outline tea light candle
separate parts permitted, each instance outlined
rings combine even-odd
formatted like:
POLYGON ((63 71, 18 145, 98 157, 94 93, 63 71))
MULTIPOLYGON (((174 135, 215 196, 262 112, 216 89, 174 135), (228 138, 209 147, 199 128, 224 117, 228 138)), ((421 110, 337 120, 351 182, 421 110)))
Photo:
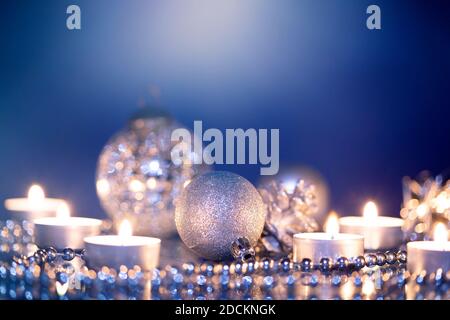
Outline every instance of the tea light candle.
POLYGON ((327 257, 332 259, 336 259, 340 257, 355 258, 364 254, 364 237, 360 235, 355 234, 339 233, 339 226, 337 214, 331 214, 328 218, 325 227, 325 232, 305 233, 299 233, 294 235, 293 240, 293 258, 295 262, 300 262, 302 259, 307 258, 311 259, 313 263, 318 263, 321 258, 327 257))
POLYGON ((415 241, 407 243, 407 268, 409 272, 418 274, 424 271, 429 273, 437 271, 438 269, 442 269, 444 273, 450 270, 450 243, 448 240, 448 232, 446 226, 442 223, 437 223, 434 229, 434 241, 415 241))
POLYGON ((13 219, 32 220, 33 218, 49 216, 55 216, 56 211, 59 205, 64 202, 62 199, 46 198, 44 191, 42 187, 38 185, 32 185, 29 189, 27 198, 14 198, 6 199, 4 203, 5 208, 11 213, 13 219))
POLYGON ((56 217, 44 217, 33 220, 35 228, 35 242, 40 248, 50 247, 54 247, 57 249, 62 249, 68 247, 75 249, 79 249, 84 248, 84 238, 88 236, 92 236, 100 234, 102 220, 82 217, 70 217, 70 210, 67 204, 64 203, 59 206, 57 212, 56 217))
POLYGON ((382 216, 378 216, 378 209, 375 203, 369 200, 364 207, 362 217, 352 216, 339 218, 339 224, 342 232, 364 235, 364 241, 365 249, 374 250, 398 248, 402 244, 403 238, 402 228, 403 224, 403 220, 400 218, 382 216))
POLYGON ((112 267, 118 269, 122 264, 128 267, 132 267, 138 265, 145 270, 153 270, 159 263, 160 248, 161 240, 157 238, 138 236, 132 236, 132 232, 131 225, 128 220, 124 220, 120 226, 118 235, 110 235, 86 237, 84 240, 86 251, 86 260, 89 266, 96 268, 100 268, 104 266, 112 267))

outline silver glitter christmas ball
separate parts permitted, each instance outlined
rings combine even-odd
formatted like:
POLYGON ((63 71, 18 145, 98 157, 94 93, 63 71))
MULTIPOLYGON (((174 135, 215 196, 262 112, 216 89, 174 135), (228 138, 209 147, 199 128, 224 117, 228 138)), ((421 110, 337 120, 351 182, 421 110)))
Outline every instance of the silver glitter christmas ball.
MULTIPOLYGON (((151 108, 143 108, 134 116, 130 120, 126 127, 111 138, 107 143, 99 156, 96 179, 97 192, 102 206, 112 219, 116 228, 125 219, 129 220, 133 227, 133 233, 139 235, 146 235, 166 238, 175 233, 174 210, 173 200, 180 194, 185 185, 196 174, 206 168, 190 164, 175 165, 171 160, 170 151, 177 142, 171 142, 171 135, 173 130, 182 127, 165 113, 157 109, 151 108)), ((191 158, 195 156, 192 151, 191 158)))
POLYGON ((203 258, 215 260, 223 260, 231 257, 231 248, 233 241, 246 236, 251 245, 255 245, 261 234, 264 226, 266 209, 260 195, 254 186, 244 178, 236 174, 218 171, 203 174, 197 177, 190 182, 176 201, 175 220, 178 232, 185 245, 203 258))

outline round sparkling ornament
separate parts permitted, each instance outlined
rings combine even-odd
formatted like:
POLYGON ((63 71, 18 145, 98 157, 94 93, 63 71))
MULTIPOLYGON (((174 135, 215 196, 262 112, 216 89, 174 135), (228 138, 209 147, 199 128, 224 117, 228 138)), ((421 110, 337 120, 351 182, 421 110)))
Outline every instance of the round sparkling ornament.
MULTIPOLYGON (((205 168, 185 162, 179 165, 174 164, 171 160, 171 149, 180 142, 171 142, 171 135, 173 130, 181 127, 169 116, 161 110, 147 107, 142 109, 134 116, 130 120, 126 128, 114 135, 107 143, 99 156, 96 182, 97 192, 102 206, 111 217, 116 226, 125 218, 133 224, 133 234, 155 236, 165 238, 175 233, 174 212, 173 200, 179 195, 185 184, 196 174, 205 168)), ((192 152, 188 156, 192 159, 196 155, 192 152)))
POLYGON ((190 182, 176 201, 175 219, 178 232, 185 245, 203 258, 215 260, 223 260, 231 257, 231 248, 234 241, 243 237, 247 238, 251 245, 255 245, 261 235, 264 226, 266 209, 260 195, 254 186, 244 178, 236 174, 218 171, 203 174, 197 177, 190 182))

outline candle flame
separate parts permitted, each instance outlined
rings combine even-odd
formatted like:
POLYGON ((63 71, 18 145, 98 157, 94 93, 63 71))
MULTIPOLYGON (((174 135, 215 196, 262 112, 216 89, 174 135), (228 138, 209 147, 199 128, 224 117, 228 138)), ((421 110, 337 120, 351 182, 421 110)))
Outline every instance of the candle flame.
POLYGON ((444 223, 438 222, 440 223, 436 223, 436 224, 434 227, 433 237, 434 241, 441 243, 444 243, 448 241, 448 233, 447 228, 444 223))
POLYGON ((28 193, 28 198, 30 202, 35 203, 42 203, 42 202, 45 198, 45 194, 43 188, 39 185, 35 184, 30 187, 28 193))
POLYGON ((331 234, 331 235, 335 235, 339 233, 339 223, 338 216, 336 212, 332 211, 329 215, 325 223, 324 228, 325 232, 331 234))
POLYGON ((132 227, 129 221, 125 219, 125 220, 122 221, 119 228, 119 236, 124 238, 132 236, 132 227))
POLYGON ((378 209, 376 205, 373 201, 370 201, 366 203, 363 210, 363 215, 364 219, 369 220, 369 221, 375 219, 378 215, 378 209))
POLYGON ((63 202, 58 207, 56 213, 57 218, 62 219, 66 219, 70 218, 70 209, 67 203, 63 202))

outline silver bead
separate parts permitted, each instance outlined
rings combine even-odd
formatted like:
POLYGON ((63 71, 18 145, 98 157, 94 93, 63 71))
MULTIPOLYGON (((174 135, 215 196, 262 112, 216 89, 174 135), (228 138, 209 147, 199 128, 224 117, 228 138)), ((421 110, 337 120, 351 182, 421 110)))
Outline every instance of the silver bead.
POLYGON ((344 270, 348 268, 349 264, 349 260, 345 257, 339 257, 336 261, 336 267, 341 270, 344 270))
POLYGON ((255 251, 246 237, 241 237, 234 241, 233 242, 231 248, 231 252, 234 258, 238 260, 243 262, 247 262, 254 261, 255 259, 255 251))
POLYGON ((310 271, 313 267, 313 265, 311 259, 305 258, 301 260, 301 264, 300 262, 301 270, 305 272, 310 271))
POLYGON ((401 263, 406 263, 407 259, 407 256, 406 251, 398 251, 397 256, 397 260, 401 263))
POLYGON ((63 251, 62 258, 67 261, 70 261, 74 259, 75 257, 75 253, 73 249, 69 248, 65 248, 63 251))
POLYGON ((367 254, 365 258, 366 264, 367 267, 371 267, 376 265, 377 263, 377 259, 376 255, 372 254, 367 254))
POLYGON ((51 247, 50 247, 46 249, 47 257, 48 262, 53 262, 57 257, 57 250, 55 248, 51 247))
POLYGON ((324 272, 329 271, 332 269, 333 264, 331 259, 324 257, 326 258, 321 258, 319 262, 319 269, 324 272))
POLYGON ((354 262, 354 266, 356 269, 360 269, 364 267, 366 263, 366 261, 364 257, 365 256, 359 256, 355 258, 354 262))
POLYGON ((394 264, 396 261, 396 255, 395 253, 391 251, 387 251, 385 255, 386 255, 386 262, 389 264, 394 264))
POLYGON ((386 255, 383 253, 377 253, 376 256, 376 262, 377 260, 376 264, 379 266, 383 266, 386 262, 386 255))

